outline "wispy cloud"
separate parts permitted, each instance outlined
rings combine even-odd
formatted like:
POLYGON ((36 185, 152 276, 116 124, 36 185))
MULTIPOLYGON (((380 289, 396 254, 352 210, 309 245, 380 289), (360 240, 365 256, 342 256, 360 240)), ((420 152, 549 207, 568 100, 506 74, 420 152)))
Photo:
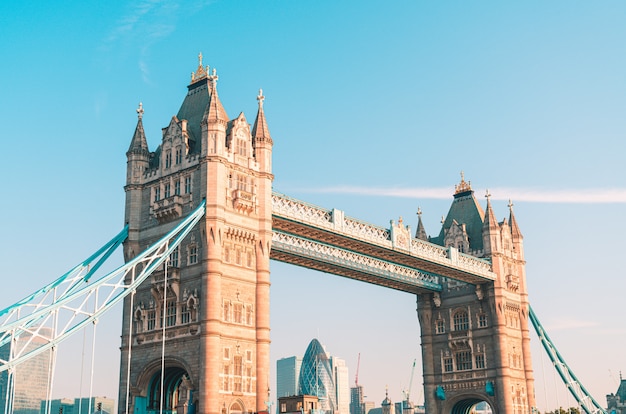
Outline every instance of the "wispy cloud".
MULTIPOLYGON (((506 200, 511 199, 517 201, 543 203, 571 203, 575 204, 612 203, 626 203, 626 188, 594 189, 541 189, 507 188, 489 188, 492 199, 497 200, 506 200)), ((339 193, 356 195, 424 199, 449 199, 454 190, 449 187, 434 188, 418 187, 409 187, 405 188, 393 187, 335 186, 314 188, 298 189, 303 192, 335 194, 339 193)), ((475 190, 477 194, 485 194, 486 190, 475 190)))
POLYGON ((185 3, 186 7, 182 8, 179 1, 161 0, 140 0, 125 8, 122 15, 118 18, 101 45, 102 52, 119 51, 136 55, 138 68, 144 82, 150 83, 150 72, 149 59, 153 46, 170 35, 175 31, 181 15, 181 10, 196 12, 211 2, 197 1, 185 3))

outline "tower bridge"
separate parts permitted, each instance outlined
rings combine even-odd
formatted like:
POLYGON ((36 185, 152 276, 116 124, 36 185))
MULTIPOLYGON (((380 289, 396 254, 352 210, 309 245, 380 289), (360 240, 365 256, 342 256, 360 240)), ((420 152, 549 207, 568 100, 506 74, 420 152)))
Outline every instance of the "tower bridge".
MULTIPOLYGON (((123 301, 119 412, 140 414, 160 411, 181 413, 238 414, 265 411, 270 383, 270 259, 301 266, 415 294, 421 333, 425 405, 429 414, 468 413, 477 402, 487 401, 495 413, 532 413, 535 403, 529 329, 529 305, 526 282, 523 237, 510 204, 508 218, 498 222, 488 196, 485 210, 478 202, 469 183, 463 177, 453 193, 453 201, 438 236, 427 237, 420 220, 415 236, 401 219, 384 229, 348 216, 341 210, 321 208, 272 191, 272 139, 263 109, 264 93, 257 95, 258 109, 252 128, 243 113, 230 120, 218 96, 216 71, 203 66, 201 56, 180 109, 164 129, 160 146, 151 152, 142 123, 144 112, 140 105, 137 124, 127 154, 124 256, 126 264, 104 282, 80 288, 91 276, 90 266, 85 263, 56 282, 0 313, 3 318, 3 343, 20 334, 31 333, 40 322, 64 309, 80 319, 61 333, 54 328, 47 340, 50 349, 68 334, 96 318, 109 302, 92 312, 70 304, 73 300, 85 307, 86 297, 108 297, 112 302, 123 301), (112 289, 108 295, 98 295, 100 286, 112 289)), ((10 358, 1 360, 0 370, 12 370, 15 361, 10 358)))

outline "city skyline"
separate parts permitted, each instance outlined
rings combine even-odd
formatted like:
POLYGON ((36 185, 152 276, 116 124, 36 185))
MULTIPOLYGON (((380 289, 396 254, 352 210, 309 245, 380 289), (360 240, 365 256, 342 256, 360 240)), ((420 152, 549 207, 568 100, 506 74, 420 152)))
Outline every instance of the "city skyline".
MULTIPOLYGON (((151 150, 160 142, 160 130, 178 110, 200 51, 206 64, 218 68, 220 97, 231 119, 241 111, 253 120, 259 87, 264 89, 267 120, 274 140, 274 189, 280 192, 384 227, 401 216, 415 231, 419 206, 428 235, 437 236, 462 170, 485 206, 483 196, 489 188, 498 221, 506 217, 510 198, 525 241, 530 300, 541 321, 578 377, 604 406, 604 395, 616 391, 618 373, 626 364, 620 345, 626 338, 621 322, 621 305, 626 282, 619 261, 626 198, 624 154, 626 95, 624 46, 626 5, 615 1, 599 4, 530 2, 523 5, 395 2, 383 5, 371 1, 345 4, 284 2, 240 7, 222 1, 181 3, 140 1, 131 5, 122 3, 32 6, 25 4, 1 4, 3 51, 7 64, 0 69, 1 115, 6 156, 0 171, 7 178, 1 221, 6 237, 2 252, 6 278, 17 277, 24 283, 10 283, 0 305, 5 307, 52 280, 97 249, 123 226, 123 190, 126 152, 136 124, 136 107, 143 101, 146 132, 151 150)), ((314 336, 324 337, 327 346, 345 359, 352 373, 361 354, 360 380, 372 402, 381 403, 388 384, 391 400, 398 401, 409 380, 413 359, 422 360, 413 296, 272 261, 272 366, 279 355, 295 355, 314 336), (325 308, 315 314, 305 307, 316 297, 325 297, 325 308), (291 328, 296 321, 307 327, 295 333, 291 328), (380 354, 394 357, 382 364, 380 354)), ((118 350, 120 314, 107 315, 100 323, 97 395, 116 396, 118 350)), ((573 404, 553 397, 554 376, 536 338, 532 340, 538 404, 542 411, 573 404)), ((73 361, 83 345, 69 344, 69 356, 59 356, 66 373, 55 389, 58 397, 78 395, 79 369, 73 361)), ((421 361, 411 394, 420 397, 421 361)))

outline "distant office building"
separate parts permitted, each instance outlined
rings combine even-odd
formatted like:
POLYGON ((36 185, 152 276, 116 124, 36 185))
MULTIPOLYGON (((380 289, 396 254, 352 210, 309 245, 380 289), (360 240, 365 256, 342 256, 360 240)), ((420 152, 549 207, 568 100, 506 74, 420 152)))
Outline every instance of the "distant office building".
POLYGON ((299 394, 306 395, 316 395, 319 399, 319 408, 323 411, 330 414, 334 413, 337 408, 337 396, 335 390, 334 372, 331 366, 330 359, 324 348, 317 339, 313 339, 306 350, 302 363, 299 380, 299 394))
POLYGON ((276 393, 277 398, 284 397, 289 397, 298 395, 298 381, 300 373, 300 369, 302 364, 302 358, 295 356, 279 359, 276 363, 276 376, 277 380, 276 393))
MULTIPOLYGON (((115 407, 115 400, 104 397, 94 397, 90 398, 60 399, 50 400, 50 413, 55 414, 113 414, 115 407)), ((46 405, 47 401, 41 401, 41 411, 36 412, 46 413, 46 405)))
POLYGON ((337 408, 335 412, 339 414, 349 414, 350 410, 350 397, 349 372, 345 360, 332 356, 330 359, 334 373, 335 385, 335 389, 337 397, 337 408))
POLYGON ((620 384, 616 393, 614 394, 610 394, 606 396, 607 400, 607 412, 610 414, 626 414, 626 380, 622 378, 620 374, 620 384))
MULTIPOLYGON (((10 387, 9 377, 7 371, 0 373, 0 412, 11 412, 14 414, 40 414, 41 402, 46 399, 49 382, 50 356, 50 351, 45 351, 24 362, 17 366, 14 372, 12 380, 14 386, 13 395, 12 411, 7 411, 6 397, 10 387)), ((16 349, 19 349, 26 344, 25 353, 47 342, 42 338, 24 333, 15 341, 16 349)), ((11 342, 0 347, 0 357, 5 360, 9 359, 11 342)), ((48 333, 50 328, 42 328, 42 334, 44 329, 48 329, 48 333)))
POLYGON ((350 400, 349 373, 345 360, 329 355, 317 339, 313 339, 307 348, 304 357, 291 357, 279 359, 277 363, 277 397, 280 403, 282 397, 299 396, 314 396, 319 399, 316 412, 331 414, 350 414, 350 400))
POLYGON ((363 397, 363 386, 359 385, 350 388, 350 414, 365 414, 365 410, 363 397))

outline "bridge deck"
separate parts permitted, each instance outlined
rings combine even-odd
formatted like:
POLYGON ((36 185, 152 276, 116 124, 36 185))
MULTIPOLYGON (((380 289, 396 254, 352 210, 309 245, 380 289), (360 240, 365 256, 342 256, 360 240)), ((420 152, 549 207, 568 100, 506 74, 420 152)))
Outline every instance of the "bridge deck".
MULTIPOLYGON (((386 229, 345 216, 341 210, 328 210, 273 192, 273 229, 275 233, 297 236, 300 240, 307 240, 311 242, 310 248, 317 249, 321 246, 333 246, 339 249, 406 269, 412 269, 424 275, 442 276, 474 284, 478 284, 495 279, 495 275, 491 270, 491 265, 488 261, 463 254, 452 248, 447 248, 406 236, 408 232, 393 226, 386 229)), ((323 258, 302 257, 279 247, 279 242, 275 239, 272 255, 274 259, 367 281, 406 291, 414 291, 423 289, 440 290, 431 286, 425 286, 423 278, 418 282, 397 282, 397 286, 391 286, 389 281, 380 280, 374 275, 354 275, 355 270, 332 271, 334 264, 324 263, 323 258)))

